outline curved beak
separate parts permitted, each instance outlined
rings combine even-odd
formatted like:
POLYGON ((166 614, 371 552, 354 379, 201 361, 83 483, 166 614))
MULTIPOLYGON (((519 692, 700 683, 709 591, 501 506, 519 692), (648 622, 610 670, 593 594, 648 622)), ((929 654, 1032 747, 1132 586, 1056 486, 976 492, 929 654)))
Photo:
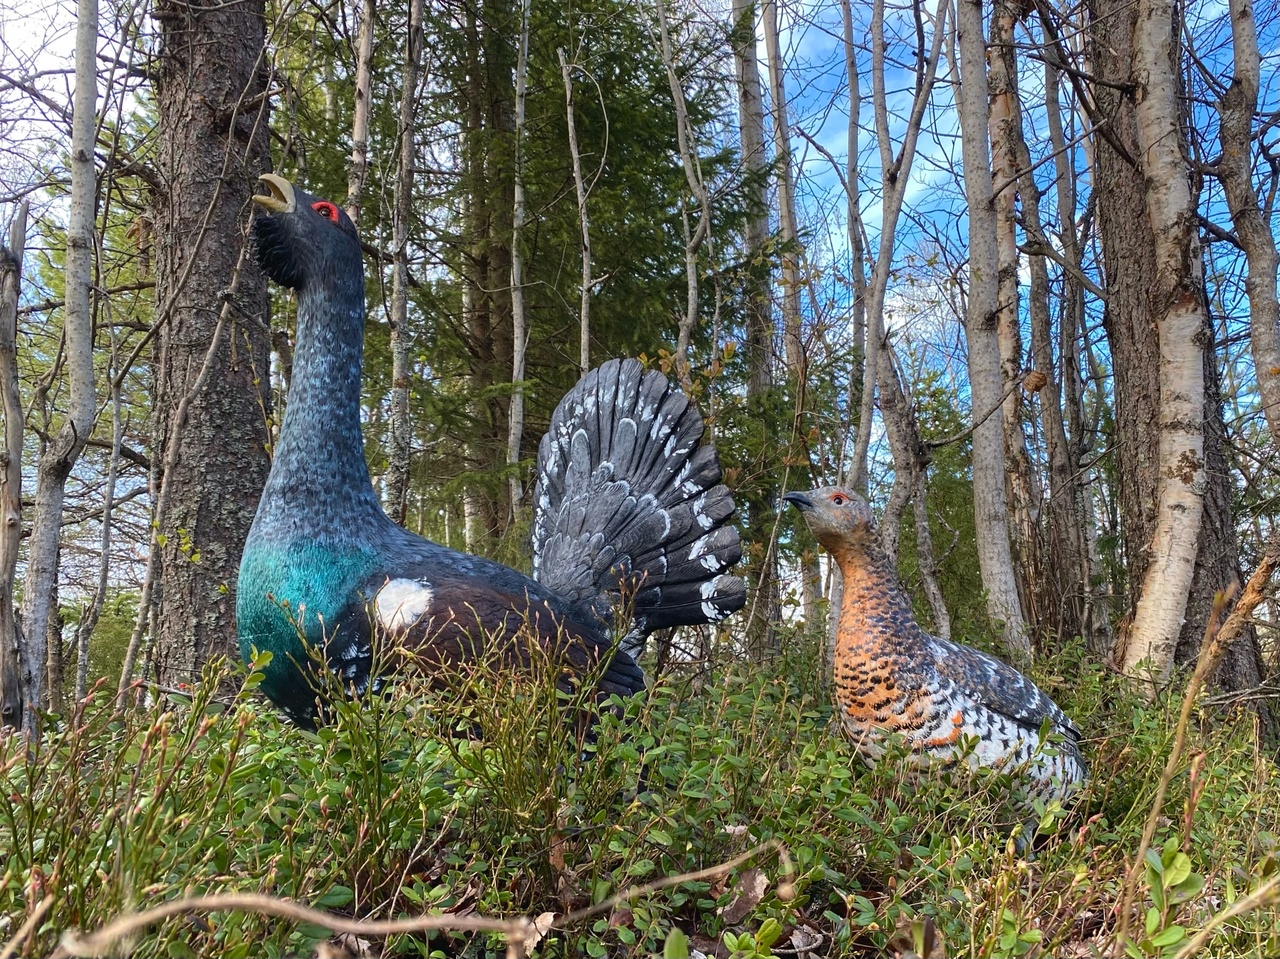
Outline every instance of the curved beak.
POLYGON ((265 184, 270 191, 269 195, 255 195, 251 197, 252 201, 265 210, 275 213, 292 213, 296 208, 296 200, 294 187, 287 179, 274 174, 268 173, 260 176, 259 181, 265 184))
POLYGON ((785 494, 782 498, 785 502, 791 503, 803 512, 813 509, 814 505, 806 494, 798 492, 790 492, 785 494))

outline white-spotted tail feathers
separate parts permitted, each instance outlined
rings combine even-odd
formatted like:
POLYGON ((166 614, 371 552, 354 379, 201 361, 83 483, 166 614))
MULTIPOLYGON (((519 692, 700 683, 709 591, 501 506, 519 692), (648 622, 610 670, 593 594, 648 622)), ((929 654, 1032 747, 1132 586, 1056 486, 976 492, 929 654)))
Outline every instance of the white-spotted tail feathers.
POLYGON ((741 557, 738 532, 729 522, 735 508, 713 447, 700 445, 705 426, 697 409, 660 372, 645 373, 638 361, 611 360, 586 375, 559 403, 540 445, 534 505, 533 576, 557 594, 606 615, 622 596, 634 605, 634 622, 628 634, 642 636, 659 628, 717 622, 745 605, 745 583, 727 572, 741 557))

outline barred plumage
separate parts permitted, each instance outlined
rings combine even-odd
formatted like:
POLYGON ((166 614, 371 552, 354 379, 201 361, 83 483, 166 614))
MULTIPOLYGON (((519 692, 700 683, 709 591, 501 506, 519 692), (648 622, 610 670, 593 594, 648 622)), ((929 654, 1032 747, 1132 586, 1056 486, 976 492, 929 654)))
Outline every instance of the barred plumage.
POLYGON ((965 645, 930 635, 920 628, 888 558, 882 550, 871 509, 854 491, 828 486, 805 493, 789 493, 784 498, 800 509, 819 542, 829 551, 842 572, 843 585, 835 651, 834 684, 843 725, 861 753, 873 760, 882 755, 887 734, 900 734, 920 761, 955 761, 961 754, 965 736, 976 740, 976 747, 965 753, 969 765, 1016 769, 1020 790, 1026 798, 1065 799, 1086 779, 1088 770, 1080 749, 1080 731, 1059 707, 1022 673, 996 658, 965 645), (1042 742, 1041 730, 1046 727, 1062 739, 1058 743, 1042 742))

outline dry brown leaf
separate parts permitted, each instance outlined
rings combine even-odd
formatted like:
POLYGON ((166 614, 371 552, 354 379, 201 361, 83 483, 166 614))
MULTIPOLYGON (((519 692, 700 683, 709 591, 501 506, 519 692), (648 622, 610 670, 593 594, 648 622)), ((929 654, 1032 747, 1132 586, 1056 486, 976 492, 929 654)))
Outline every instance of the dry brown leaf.
POLYGON ((744 871, 739 877, 732 899, 729 904, 721 909, 720 913, 727 924, 734 925, 740 922, 756 908, 764 897, 769 885, 769 879, 761 869, 753 867, 744 871))
POLYGON ((544 912, 533 920, 531 929, 525 937, 523 945, 526 954, 536 947, 552 927, 557 916, 556 912, 544 912))

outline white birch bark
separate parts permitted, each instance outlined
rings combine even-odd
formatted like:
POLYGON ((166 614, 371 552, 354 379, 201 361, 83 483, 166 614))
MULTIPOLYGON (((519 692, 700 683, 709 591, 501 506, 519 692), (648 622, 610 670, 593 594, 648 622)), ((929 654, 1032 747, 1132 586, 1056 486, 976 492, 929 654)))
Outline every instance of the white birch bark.
POLYGON ((989 120, 997 258, 997 338, 1000 355, 1001 386, 1004 396, 1002 418, 1005 459, 1006 497, 1009 508, 1016 557, 1026 608, 1034 610, 1034 601, 1043 594, 1042 569, 1036 545, 1041 496, 1037 472, 1027 448, 1023 419, 1023 391, 1013 388, 1021 379, 1023 355, 1021 331, 1016 195, 1021 178, 1017 150, 1021 127, 1021 111, 1018 97, 1014 29, 1019 9, 1012 0, 995 0, 989 56, 990 114, 989 120))
POLYGON ((524 422, 524 384, 528 331, 524 297, 522 240, 526 213, 523 152, 526 117, 529 25, 531 0, 520 0, 520 26, 515 83, 515 155, 511 261, 511 287, 513 331, 512 393, 508 421, 507 462, 510 473, 508 490, 513 517, 522 506, 523 487, 517 470, 523 438, 524 422))
POLYGON ((1127 674, 1145 680, 1144 689, 1152 694, 1169 680, 1193 578, 1204 502, 1204 347, 1200 334, 1206 322, 1202 267, 1196 218, 1178 121, 1178 80, 1173 67, 1178 19, 1174 0, 1139 0, 1134 42, 1137 130, 1148 214, 1155 241, 1156 285, 1150 292, 1152 319, 1156 324, 1160 353, 1158 445, 1158 495, 1150 555, 1122 664, 1127 674))
POLYGON ((8 248, 0 247, 0 394, 4 415, 4 440, 3 457, 0 461, 0 726, 18 728, 23 724, 23 688, 20 677, 19 638, 14 603, 16 569, 21 537, 22 513, 21 495, 24 418, 17 358, 17 311, 20 292, 28 206, 23 200, 11 226, 8 248))
POLYGON ((71 152, 71 193, 68 220, 65 280, 64 338, 70 409, 56 437, 51 439, 38 464, 36 492, 22 607, 24 640, 19 657, 25 704, 24 728, 30 730, 35 713, 45 702, 44 676, 47 631, 58 571, 57 558, 66 481, 92 431, 95 417, 92 322, 90 296, 94 274, 96 172, 94 166, 94 151, 97 97, 96 59, 98 0, 79 0, 76 37, 76 87, 73 106, 71 152))
POLYGON ((376 17, 376 0, 364 0, 357 37, 357 51, 354 106, 352 125, 352 151, 348 176, 348 188, 346 211, 354 224, 359 228, 363 202, 363 196, 368 174, 368 147, 371 98, 373 46, 373 36, 376 17))
POLYGON ((397 133, 399 148, 398 166, 394 190, 393 237, 392 241, 394 256, 390 309, 390 344, 392 356, 392 374, 388 461, 385 491, 389 515, 402 526, 406 522, 411 452, 411 426, 409 413, 408 252, 415 169, 414 124, 417 102, 418 74, 423 42, 423 0, 411 0, 397 133))
POLYGON ((557 51, 565 88, 568 137, 578 206, 581 232, 581 288, 579 321, 580 329, 580 371, 584 376, 590 367, 590 305, 592 282, 592 258, 586 188, 581 167, 581 162, 574 117, 572 71, 561 48, 557 51))
POLYGON ((977 550, 989 617, 1000 627, 1005 647, 1015 660, 1028 660, 1031 650, 1014 575, 1005 492, 1002 417, 999 409, 1002 399, 999 346, 996 327, 998 263, 990 161, 988 153, 988 89, 981 0, 957 0, 956 39, 962 76, 957 88, 957 103, 961 120, 965 194, 968 213, 970 266, 966 310, 966 326, 972 414, 978 421, 971 440, 977 550))

